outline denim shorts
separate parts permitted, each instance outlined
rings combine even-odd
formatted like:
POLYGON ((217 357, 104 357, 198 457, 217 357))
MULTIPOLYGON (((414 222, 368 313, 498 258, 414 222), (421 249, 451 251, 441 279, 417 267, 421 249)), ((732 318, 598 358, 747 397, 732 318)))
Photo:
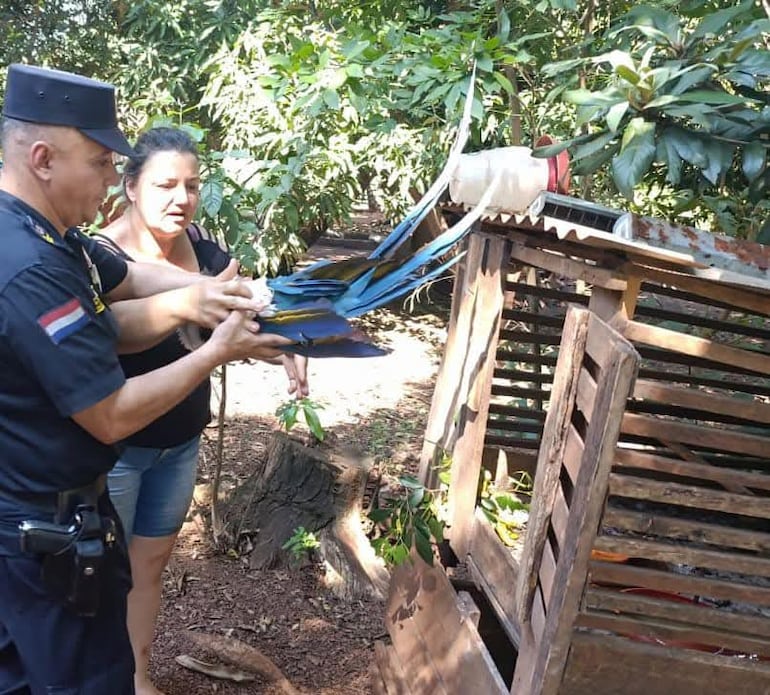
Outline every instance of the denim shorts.
POLYGON ((193 496, 200 443, 200 436, 196 437, 183 444, 170 448, 127 447, 108 477, 109 494, 122 522, 128 542, 133 534, 145 537, 159 537, 171 535, 178 532, 184 522, 193 496))

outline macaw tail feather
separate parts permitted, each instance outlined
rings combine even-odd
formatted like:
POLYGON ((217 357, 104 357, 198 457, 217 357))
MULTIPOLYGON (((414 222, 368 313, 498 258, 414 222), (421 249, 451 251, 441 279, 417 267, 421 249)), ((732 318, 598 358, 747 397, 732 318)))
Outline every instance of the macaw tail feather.
POLYGON ((463 112, 454 143, 450 149, 447 160, 440 174, 418 202, 411 209, 406 216, 370 254, 369 259, 380 259, 390 257, 403 242, 408 239, 420 223, 434 207, 439 197, 449 185, 449 181, 459 162, 460 156, 469 137, 475 85, 476 64, 474 63, 467 91, 463 112))
POLYGON ((285 351, 311 358, 353 358, 376 357, 388 354, 390 350, 382 348, 373 344, 349 338, 341 338, 336 340, 290 345, 285 351))
POLYGON ((352 318, 384 305, 402 296, 435 278, 459 260, 458 255, 425 272, 426 268, 442 257, 467 235, 475 222, 481 217, 490 201, 500 179, 499 174, 492 182, 475 207, 460 219, 457 223, 407 258, 399 261, 388 261, 373 269, 351 284, 344 294, 333 302, 335 310, 344 316, 352 318))

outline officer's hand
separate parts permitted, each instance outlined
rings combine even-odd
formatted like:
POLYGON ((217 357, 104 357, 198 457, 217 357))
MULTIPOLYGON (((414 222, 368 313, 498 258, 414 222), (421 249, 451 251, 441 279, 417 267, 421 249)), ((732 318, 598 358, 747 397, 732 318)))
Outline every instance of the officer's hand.
POLYGON ((206 345, 208 349, 214 350, 219 363, 235 360, 251 358, 266 360, 278 358, 281 353, 281 349, 292 343, 290 339, 270 333, 262 333, 258 324, 242 312, 234 311, 216 327, 206 345))
POLYGON ((253 316, 265 308, 266 304, 263 299, 253 299, 251 291, 247 283, 238 278, 227 280, 221 279, 224 273, 216 278, 206 279, 185 288, 187 306, 185 313, 187 321, 208 328, 213 328, 226 319, 231 311, 241 311, 253 316))

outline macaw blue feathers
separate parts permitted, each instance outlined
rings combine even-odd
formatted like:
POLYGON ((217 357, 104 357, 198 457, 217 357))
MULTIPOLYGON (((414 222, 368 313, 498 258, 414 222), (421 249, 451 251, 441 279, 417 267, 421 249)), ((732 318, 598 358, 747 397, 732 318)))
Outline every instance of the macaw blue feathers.
POLYGON ((436 203, 448 186, 469 136, 475 77, 475 65, 467 91, 463 115, 445 165, 435 181, 405 217, 369 255, 335 262, 321 261, 287 276, 281 276, 264 281, 273 298, 267 318, 259 319, 265 332, 275 332, 297 339, 297 344, 307 356, 368 356, 384 352, 367 342, 361 334, 356 334, 347 321, 391 302, 438 277, 461 258, 461 254, 446 256, 467 234, 483 213, 498 182, 494 181, 477 206, 449 229, 415 252, 394 256, 436 203))
POLYGON ((317 357, 364 357, 385 355, 387 351, 368 342, 365 336, 357 330, 344 318, 333 311, 327 301, 321 300, 312 305, 309 304, 302 308, 278 312, 272 316, 259 318, 260 327, 263 332, 280 335, 295 342, 285 350, 298 354, 317 357))

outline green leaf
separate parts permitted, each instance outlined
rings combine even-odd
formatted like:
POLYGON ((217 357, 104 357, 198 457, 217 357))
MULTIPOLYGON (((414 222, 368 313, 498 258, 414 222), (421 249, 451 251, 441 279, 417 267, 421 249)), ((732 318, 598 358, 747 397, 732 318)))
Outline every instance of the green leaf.
POLYGON ((616 138, 616 134, 608 131, 599 132, 592 135, 592 139, 587 142, 577 145, 571 149, 573 162, 591 156, 595 153, 604 149, 604 147, 616 138))
POLYGON ((613 133, 617 131, 621 121, 628 110, 629 106, 628 101, 623 101, 611 107, 607 113, 606 118, 607 125, 613 133))
POLYGON ((672 94, 677 95, 682 93, 694 86, 710 79, 719 69, 715 66, 699 64, 688 66, 688 67, 680 72, 681 76, 678 80, 668 91, 672 94))
POLYGON ((678 185, 681 179, 682 160, 674 144, 669 136, 668 131, 664 131, 658 138, 656 153, 656 159, 661 162, 666 166, 667 170, 666 180, 673 185, 678 185))
POLYGON ((303 409, 304 418, 312 434, 319 441, 323 441, 325 437, 325 431, 320 422, 318 415, 313 407, 307 407, 306 405, 303 409))
POLYGON ((690 35, 690 44, 701 38, 711 35, 715 36, 720 34, 725 27, 732 21, 743 14, 750 11, 754 3, 753 0, 745 0, 744 2, 736 6, 708 14, 703 19, 690 35))
POLYGON ((506 75, 496 70, 493 74, 494 79, 499 83, 504 91, 509 95, 514 93, 514 89, 513 85, 506 75))
POLYGON ((429 539, 425 538, 422 534, 415 534, 415 547, 419 555, 427 565, 433 566, 434 559, 432 545, 429 539))
POLYGON ((417 479, 412 476, 408 476, 404 475, 404 476, 399 477, 399 482, 402 486, 412 490, 421 488, 425 487, 417 479))
POLYGON ((640 76, 633 70, 629 67, 625 65, 619 65, 615 68, 615 72, 622 78, 626 81, 634 85, 638 84, 640 80, 640 76))
POLYGON ((416 508, 419 507, 423 500, 425 496, 425 490, 423 486, 413 490, 408 499, 410 507, 416 508))
POLYGON ((215 217, 221 208, 224 196, 224 184, 221 179, 212 177, 208 179, 201 185, 200 194, 200 202, 208 216, 215 217))
POLYGON ((331 89, 326 89, 323 93, 323 101, 330 109, 334 110, 338 110, 340 106, 339 96, 335 90, 331 89))
POLYGON ((381 523, 385 521, 391 517, 392 511, 389 509, 380 508, 371 510, 368 514, 368 518, 377 523, 381 523))
POLYGON ((742 170, 748 181, 752 181, 764 170, 767 153, 766 147, 762 143, 755 142, 743 148, 742 165, 742 170))
POLYGON ((498 14, 498 23, 499 27, 497 35, 503 42, 507 41, 510 34, 510 19, 507 12, 503 6, 498 14))
POLYGON ((655 125, 639 117, 631 120, 624 130, 621 148, 621 152, 612 160, 612 171, 613 179, 618 189, 627 199, 632 200, 634 187, 638 184, 649 168, 654 158, 656 150, 655 143, 655 125))
POLYGON ((703 140, 703 149, 707 159, 707 165, 701 170, 704 177, 712 184, 716 184, 722 174, 730 168, 732 161, 735 146, 730 144, 713 140, 703 140))
POLYGON ((692 90, 684 92, 680 95, 680 99, 683 101, 701 104, 726 105, 744 105, 748 100, 744 97, 738 95, 734 95, 723 91, 700 89, 702 90, 692 90))

